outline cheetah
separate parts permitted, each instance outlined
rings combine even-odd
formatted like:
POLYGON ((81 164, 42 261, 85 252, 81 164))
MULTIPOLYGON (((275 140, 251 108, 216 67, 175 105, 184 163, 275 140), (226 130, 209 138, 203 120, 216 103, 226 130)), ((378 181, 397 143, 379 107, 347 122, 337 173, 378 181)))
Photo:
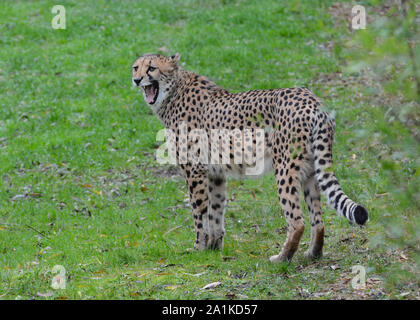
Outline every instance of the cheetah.
MULTIPOLYGON (((310 215, 311 237, 309 248, 305 253, 306 258, 316 259, 321 257, 324 240, 324 226, 321 216, 321 193, 326 197, 329 205, 352 224, 364 225, 368 219, 368 212, 366 208, 350 199, 341 188, 333 171, 332 162, 332 150, 335 122, 321 107, 321 100, 306 88, 285 88, 266 90, 256 90, 234 93, 220 87, 208 78, 186 70, 179 65, 180 55, 166 56, 158 54, 143 54, 132 64, 132 81, 134 86, 139 88, 148 104, 168 131, 174 132, 170 141, 175 147, 175 156, 186 181, 194 219, 195 249, 222 249, 225 233, 226 182, 229 175, 243 175, 260 159, 265 163, 257 173, 274 170, 280 204, 287 223, 287 237, 279 254, 270 257, 271 263, 290 261, 295 253, 305 228, 300 199, 302 191, 310 215), (213 131, 222 130, 233 132, 231 139, 221 138, 229 148, 211 145, 209 154, 215 153, 218 160, 217 151, 228 155, 226 162, 194 161, 185 158, 185 154, 194 149, 198 139, 185 136, 199 129, 213 138, 213 131), (248 161, 238 162, 235 157, 248 149, 248 161), (248 142, 248 146, 244 143, 241 148, 240 142, 248 142), (243 134, 248 129, 249 135, 243 134), (237 152, 233 151, 238 144, 237 152)), ((198 156, 203 155, 207 140, 193 152, 198 156)), ((208 159, 209 155, 205 154, 203 159, 208 159)))

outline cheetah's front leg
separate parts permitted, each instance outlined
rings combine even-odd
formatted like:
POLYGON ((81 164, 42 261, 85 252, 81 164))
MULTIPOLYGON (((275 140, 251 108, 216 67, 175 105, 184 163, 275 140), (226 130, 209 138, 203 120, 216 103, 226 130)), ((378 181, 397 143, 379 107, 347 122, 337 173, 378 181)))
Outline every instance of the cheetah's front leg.
POLYGON ((208 209, 208 200, 207 177, 204 172, 198 172, 193 168, 186 168, 186 181, 190 196, 190 201, 192 208, 194 220, 194 224, 196 237, 194 248, 201 250, 208 248, 209 232, 208 209))

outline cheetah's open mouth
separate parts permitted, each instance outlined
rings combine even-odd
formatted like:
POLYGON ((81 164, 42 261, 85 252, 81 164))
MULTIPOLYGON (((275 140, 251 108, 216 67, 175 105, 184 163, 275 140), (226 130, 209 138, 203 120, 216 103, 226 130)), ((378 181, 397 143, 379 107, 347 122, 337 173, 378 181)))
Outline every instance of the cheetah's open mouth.
POLYGON ((158 81, 154 81, 149 85, 143 86, 146 96, 146 102, 151 105, 155 103, 159 94, 159 86, 158 81))

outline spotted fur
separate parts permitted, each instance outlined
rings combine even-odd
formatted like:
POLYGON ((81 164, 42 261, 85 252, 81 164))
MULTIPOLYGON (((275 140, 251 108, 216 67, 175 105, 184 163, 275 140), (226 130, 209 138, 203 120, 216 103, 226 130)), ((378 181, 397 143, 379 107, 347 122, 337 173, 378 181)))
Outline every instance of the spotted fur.
POLYGON ((137 59, 133 65, 132 76, 134 85, 141 87, 146 99, 166 128, 175 131, 176 135, 173 142, 177 145, 176 154, 187 183, 193 213, 196 237, 194 248, 200 249, 222 249, 225 232, 224 223, 224 215, 226 203, 226 176, 231 175, 243 175, 245 170, 253 166, 258 161, 258 153, 264 159, 266 169, 273 168, 276 178, 279 200, 288 225, 287 237, 281 252, 269 258, 273 262, 290 260, 297 249, 304 230, 304 224, 300 199, 302 191, 310 214, 311 234, 310 248, 305 255, 311 258, 321 257, 324 240, 324 225, 321 218, 320 193, 325 195, 330 206, 351 223, 362 225, 368 220, 368 212, 363 206, 352 201, 342 190, 332 170, 332 150, 335 121, 320 109, 322 101, 306 88, 289 88, 232 93, 218 86, 208 78, 183 69, 178 64, 179 54, 169 57, 156 54, 146 54, 137 59), (186 139, 180 129, 180 122, 186 122, 186 133, 191 133, 196 129, 205 129, 210 138, 213 129, 227 129, 236 132, 229 143, 229 162, 225 164, 212 164, 194 163, 185 159, 182 154, 191 150, 197 141, 186 139), (240 141, 252 141, 250 148, 252 156, 251 161, 236 164, 234 146, 240 141), (243 134, 245 129, 253 130, 251 137, 243 134), (264 129, 263 139, 258 139, 261 134, 257 129, 264 129), (264 149, 263 154, 257 152, 261 144, 264 149), (184 151, 180 146, 184 144, 187 146, 184 151))

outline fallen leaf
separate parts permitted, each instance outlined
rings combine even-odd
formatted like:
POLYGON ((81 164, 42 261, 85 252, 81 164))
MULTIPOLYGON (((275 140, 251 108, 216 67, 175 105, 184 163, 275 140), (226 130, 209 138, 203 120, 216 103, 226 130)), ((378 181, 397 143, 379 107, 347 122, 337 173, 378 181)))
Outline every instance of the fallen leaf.
POLYGON ((212 289, 217 287, 221 285, 223 283, 216 281, 218 282, 213 282, 206 285, 201 289, 205 290, 212 289))
POLYGON ((178 226, 177 226, 170 229, 164 233, 164 236, 173 231, 178 229, 182 227, 182 225, 178 226))
POLYGON ((163 287, 166 289, 164 290, 174 290, 180 287, 182 287, 182 285, 167 285, 163 287))
POLYGON ((35 295, 42 297, 49 297, 53 296, 53 293, 50 291, 49 291, 45 293, 36 292, 38 293, 35 295))
POLYGON ((11 198, 11 201, 14 201, 26 198, 26 195, 22 194, 18 194, 11 198))
POLYGON ((410 294, 410 292, 404 292, 400 294, 399 293, 398 297, 404 297, 410 294))
POLYGON ((255 201, 256 200, 257 200, 256 196, 254 192, 254 191, 251 190, 251 193, 255 201))
POLYGON ((162 263, 168 259, 165 257, 164 257, 162 258, 159 260, 158 259, 158 263, 162 263))
POLYGON ((226 261, 236 259, 236 257, 230 256, 224 256, 223 259, 223 261, 226 261))
POLYGON ((184 272, 184 274, 196 277, 201 277, 199 276, 203 275, 207 273, 207 271, 199 273, 195 274, 187 273, 184 272))
POLYGON ((42 196, 41 193, 31 193, 30 196, 33 197, 38 198, 42 196))
POLYGON ((151 273, 149 272, 145 272, 147 273, 144 273, 140 275, 139 275, 136 273, 135 273, 138 278, 140 278, 149 274, 151 273))
POLYGON ((384 192, 386 193, 378 193, 374 195, 377 197, 381 197, 390 195, 389 194, 389 192, 384 192))
POLYGON ((166 47, 165 46, 161 47, 157 50, 164 53, 168 53, 169 51, 170 50, 166 47))
POLYGON ((98 195, 102 196, 102 192, 97 190, 93 188, 92 187, 92 192, 93 192, 98 195))

